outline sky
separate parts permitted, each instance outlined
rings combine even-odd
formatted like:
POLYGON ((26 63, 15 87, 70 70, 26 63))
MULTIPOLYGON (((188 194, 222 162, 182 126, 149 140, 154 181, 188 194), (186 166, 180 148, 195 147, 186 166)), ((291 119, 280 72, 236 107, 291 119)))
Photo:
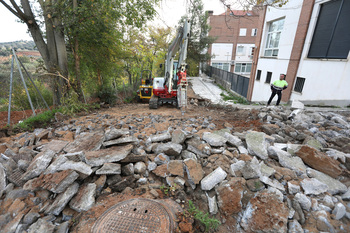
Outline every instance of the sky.
MULTIPOLYGON (((25 24, 18 22, 17 18, 11 13, 0 3, 0 42, 8 42, 22 40, 32 40, 31 36, 27 32, 27 28, 25 24)), ((165 27, 167 26, 175 28, 181 16, 185 15, 190 6, 190 0, 162 0, 160 6, 157 10, 158 14, 157 18, 153 24, 165 27)), ((215 15, 222 14, 225 10, 223 4, 218 0, 201 0, 204 4, 204 11, 213 10, 215 15)))

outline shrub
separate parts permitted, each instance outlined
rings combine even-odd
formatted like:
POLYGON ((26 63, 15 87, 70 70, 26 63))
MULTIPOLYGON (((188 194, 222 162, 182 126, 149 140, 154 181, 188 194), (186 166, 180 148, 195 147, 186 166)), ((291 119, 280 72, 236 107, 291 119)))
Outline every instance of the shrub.
POLYGON ((117 98, 115 89, 113 87, 109 86, 102 86, 98 93, 98 97, 99 97, 101 102, 103 102, 112 106, 116 103, 117 98))

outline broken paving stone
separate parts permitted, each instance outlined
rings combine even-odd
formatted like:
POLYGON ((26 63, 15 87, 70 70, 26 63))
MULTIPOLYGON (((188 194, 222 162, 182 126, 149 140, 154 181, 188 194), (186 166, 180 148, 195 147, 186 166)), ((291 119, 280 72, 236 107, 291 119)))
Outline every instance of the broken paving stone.
POLYGON ((71 170, 67 170, 59 172, 45 175, 43 174, 41 175, 37 178, 27 181, 23 187, 23 189, 28 190, 34 191, 44 189, 46 189, 52 192, 57 193, 61 193, 65 191, 79 176, 80 175, 76 172, 71 170))
POLYGON ((201 189, 206 191, 210 190, 215 187, 215 185, 219 184, 221 182, 226 178, 227 174, 221 167, 219 167, 216 169, 201 180, 201 189))
POLYGON ((129 135, 129 130, 124 129, 120 129, 110 128, 112 129, 107 129, 105 132, 105 141, 107 141, 111 140, 116 139, 122 136, 129 135))
POLYGON ((267 159, 268 158, 268 154, 267 149, 269 145, 266 139, 266 134, 261 132, 251 131, 250 131, 246 134, 246 138, 247 148, 250 154, 258 157, 263 160, 267 159))
POLYGON ((167 154, 161 153, 159 154, 154 158, 154 162, 158 165, 160 165, 167 164, 170 160, 169 156, 165 155, 167 154))
POLYGON ((182 145, 175 143, 167 142, 169 143, 162 144, 158 144, 158 145, 155 150, 156 154, 164 153, 169 156, 176 156, 180 155, 180 154, 182 150, 182 145))
POLYGON ((21 179, 24 180, 28 180, 38 176, 43 172, 44 172, 50 163, 53 158, 55 154, 55 152, 51 150, 45 150, 47 151, 40 152, 33 160, 27 170, 22 176, 21 179))
POLYGON ((173 131, 172 135, 171 140, 172 143, 181 144, 183 144, 185 141, 187 136, 186 135, 182 130, 176 129, 178 130, 173 131))
POLYGON ((48 143, 44 145, 42 151, 51 150, 55 152, 57 154, 58 154, 66 147, 69 142, 60 140, 53 140, 48 143))
POLYGON ((4 191, 7 185, 6 180, 6 175, 5 170, 1 163, 0 164, 0 192, 4 191))
POLYGON ((327 154, 321 152, 311 147, 307 146, 302 146, 296 153, 303 161, 303 162, 311 167, 332 177, 335 178, 341 175, 342 174, 342 170, 339 166, 339 162, 327 156, 327 154))
POLYGON ((240 212, 241 212, 243 206, 242 201, 243 195, 246 190, 245 189, 245 184, 246 182, 244 178, 231 178, 230 181, 225 181, 215 189, 217 194, 218 200, 218 206, 221 212, 225 214, 225 216, 231 216, 240 212))
POLYGON ((80 187, 78 192, 77 193, 72 199, 69 203, 69 207, 78 212, 86 211, 90 209, 95 203, 96 185, 97 184, 91 183, 87 184, 85 184, 80 187))
POLYGON ((72 198, 78 191, 79 187, 79 184, 75 182, 66 189, 65 192, 61 193, 57 196, 52 204, 46 209, 45 214, 50 214, 59 215, 72 198))
POLYGON ((306 178, 301 181, 300 184, 303 189, 305 194, 307 195, 311 194, 314 195, 318 195, 327 192, 328 188, 329 187, 325 184, 314 178, 306 178))
POLYGON ((237 176, 237 174, 236 173, 241 171, 245 165, 245 162, 241 160, 238 161, 230 165, 230 172, 232 176, 237 176))
POLYGON ((53 233, 55 228, 55 225, 49 221, 47 221, 43 219, 40 218, 33 224, 29 227, 28 232, 29 233, 43 232, 48 233, 53 233))
POLYGON ((294 184, 290 182, 287 183, 288 187, 288 190, 289 194, 294 194, 299 193, 301 188, 300 187, 299 185, 294 184))
POLYGON ((197 160, 191 159, 185 159, 184 162, 185 168, 189 183, 191 184, 192 188, 201 181, 204 175, 204 172, 200 163, 197 162, 197 160))
POLYGON ((146 172, 147 168, 144 162, 137 162, 136 164, 135 162, 134 168, 134 172, 137 174, 144 174, 146 172))
POLYGON ((216 198, 216 195, 213 195, 212 197, 208 195, 207 191, 206 194, 208 202, 209 209, 209 213, 213 215, 217 214, 218 210, 216 198))
POLYGON ((100 169, 96 170, 96 174, 99 175, 106 175, 121 174, 121 165, 116 163, 104 163, 102 167, 100 169))
POLYGON ((244 210, 240 225, 244 229, 241 229, 245 232, 269 232, 282 233, 287 232, 287 226, 289 210, 278 198, 275 194, 271 193, 260 192, 254 197, 250 200, 248 204, 246 209, 244 210))
POLYGON ((182 160, 172 160, 168 162, 167 167, 169 173, 175 176, 179 176, 184 177, 184 165, 182 160))
POLYGON ((132 136, 128 136, 128 137, 119 138, 117 139, 105 142, 103 142, 103 146, 106 147, 118 145, 131 143, 135 143, 139 141, 138 140, 136 137, 132 136))
POLYGON ((289 153, 282 150, 276 147, 272 146, 271 145, 268 149, 269 155, 271 154, 269 153, 276 155, 280 164, 284 167, 288 168, 296 172, 297 175, 301 175, 306 173, 306 167, 303 161, 300 157, 292 156, 289 153))
POLYGON ((250 180, 246 180, 246 183, 249 190, 253 192, 257 192, 262 190, 265 189, 265 185, 258 179, 248 179, 250 180))
POLYGON ((260 167, 259 163, 256 158, 255 156, 251 161, 246 162, 243 168, 240 170, 243 176, 246 180, 251 179, 259 178, 261 175, 260 167))
POLYGON ((100 149, 104 140, 104 133, 102 132, 86 133, 84 132, 77 136, 73 142, 69 143, 64 149, 65 152, 70 153, 82 151, 95 151, 100 149))
POLYGON ((90 166, 83 162, 76 162, 69 160, 67 156, 63 155, 60 155, 46 170, 44 173, 45 174, 54 173, 60 171, 67 170, 71 169, 86 175, 90 175, 92 172, 92 170, 90 166))
POLYGON ((172 139, 172 137, 169 132, 166 132, 166 133, 154 135, 152 135, 149 137, 149 141, 154 143, 155 142, 161 142, 168 141, 172 139))
POLYGON ((100 166, 104 164, 104 163, 113 162, 117 162, 127 157, 130 153, 133 147, 133 145, 127 145, 125 146, 111 147, 111 148, 95 151, 89 151, 85 153, 85 160, 87 164, 93 167, 96 166, 100 166))
POLYGON ((282 191, 285 191, 285 189, 283 185, 276 180, 274 178, 274 180, 269 178, 265 176, 260 176, 260 181, 267 185, 272 186, 270 187, 276 188, 282 191))
POLYGON ((341 203, 337 203, 335 206, 335 207, 332 212, 333 216, 334 214, 334 219, 339 220, 345 216, 346 212, 346 207, 341 203))
POLYGON ((328 187, 327 192, 328 192, 333 195, 341 193, 345 193, 347 191, 347 187, 341 182, 323 173, 310 168, 308 168, 307 171, 307 175, 312 178, 314 178, 327 185, 328 187))
POLYGON ((311 207, 311 201, 306 195, 301 193, 297 193, 294 198, 297 202, 298 201, 303 210, 309 211, 311 207))
POLYGON ((217 147, 224 146, 226 144, 227 140, 226 138, 214 133, 206 132, 204 132, 202 137, 204 141, 205 141, 211 146, 217 147))
POLYGON ((166 177, 170 175, 170 173, 169 173, 167 168, 167 164, 163 164, 163 165, 156 166, 158 167, 151 172, 153 173, 157 176, 165 178, 166 177))

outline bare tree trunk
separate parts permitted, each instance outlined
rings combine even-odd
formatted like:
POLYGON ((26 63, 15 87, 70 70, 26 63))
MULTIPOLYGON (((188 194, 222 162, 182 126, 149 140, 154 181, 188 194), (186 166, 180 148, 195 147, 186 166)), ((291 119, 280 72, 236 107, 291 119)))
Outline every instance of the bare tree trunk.
MULTIPOLYGON (((74 40, 74 45, 73 54, 75 62, 75 91, 77 92, 79 100, 83 100, 83 96, 81 83, 81 79, 80 74, 81 76, 80 69, 80 65, 79 46, 79 42, 76 36, 74 40)), ((76 11, 78 7, 78 2, 77 0, 73 0, 73 10, 76 11)))

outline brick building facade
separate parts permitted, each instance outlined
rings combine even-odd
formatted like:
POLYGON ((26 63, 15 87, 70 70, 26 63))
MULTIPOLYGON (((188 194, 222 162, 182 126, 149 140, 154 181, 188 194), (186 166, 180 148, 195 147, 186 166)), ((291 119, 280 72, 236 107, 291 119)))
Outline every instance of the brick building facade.
POLYGON ((238 10, 232 11, 228 10, 221 15, 214 15, 209 11, 209 24, 211 28, 209 35, 216 38, 216 40, 210 47, 208 51, 213 57, 210 61, 210 65, 232 72, 248 76, 250 72, 253 57, 256 45, 255 46, 258 31, 259 11, 256 10, 247 12, 238 10))

